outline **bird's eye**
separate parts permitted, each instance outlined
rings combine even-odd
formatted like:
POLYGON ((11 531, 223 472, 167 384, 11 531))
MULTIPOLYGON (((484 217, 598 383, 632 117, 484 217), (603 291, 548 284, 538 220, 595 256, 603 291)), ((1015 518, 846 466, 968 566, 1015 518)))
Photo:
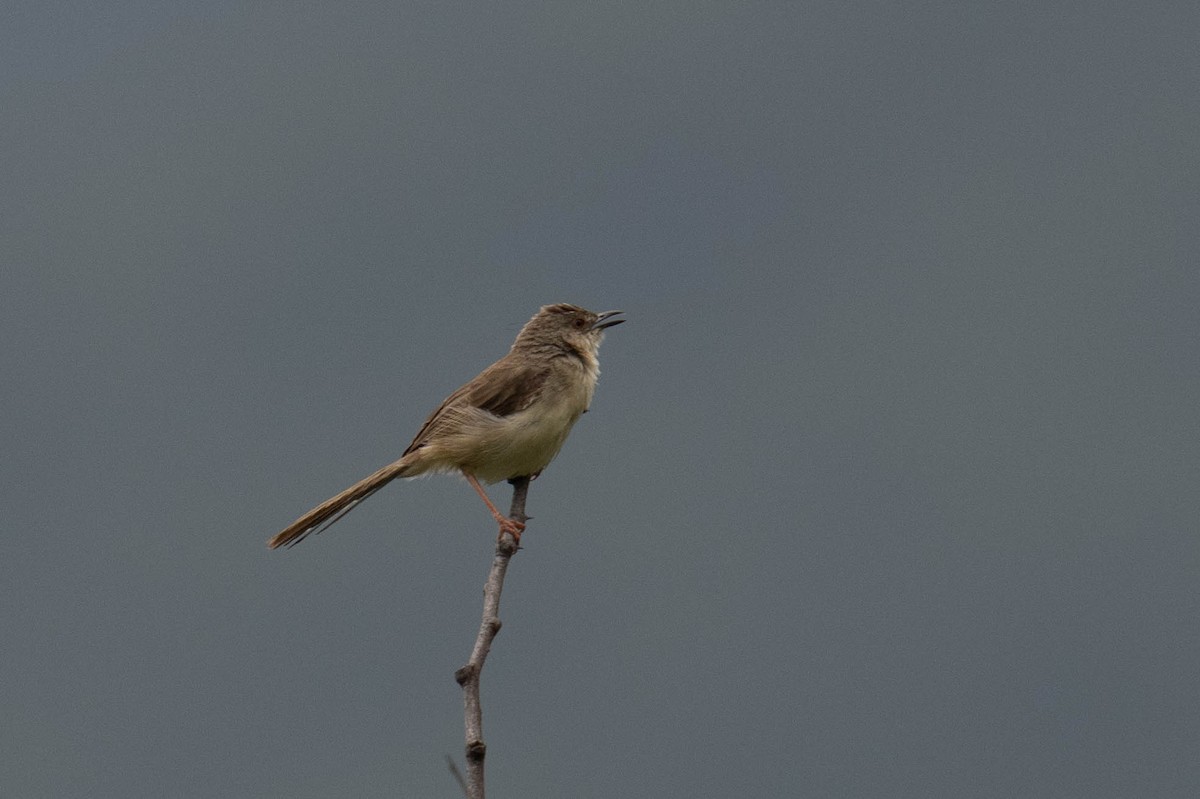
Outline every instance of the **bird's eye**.
POLYGON ((577 318, 573 322, 574 327, 578 329, 582 329, 586 324, 586 320, 582 318, 577 318))

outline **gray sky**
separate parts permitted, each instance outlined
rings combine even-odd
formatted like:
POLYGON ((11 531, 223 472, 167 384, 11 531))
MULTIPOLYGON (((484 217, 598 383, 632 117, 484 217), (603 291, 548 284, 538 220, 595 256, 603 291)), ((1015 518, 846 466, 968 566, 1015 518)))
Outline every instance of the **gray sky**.
POLYGON ((392 485, 331 530, 287 552, 267 552, 264 540, 313 505, 397 456, 440 399, 500 355, 538 305, 562 300, 629 315, 605 342, 598 395, 559 458, 530 491, 531 524, 507 580, 501 633, 483 675, 489 786, 495 797, 1186 797, 1200 792, 1198 411, 1200 116, 1195 3, 387 4, 114 4, 25 4, 0 24, 0 277, 4 546, 0 562, 0 794, 25 797, 455 797, 443 756, 462 757, 462 701, 452 677, 472 645, 496 528, 464 481, 441 478, 392 485))

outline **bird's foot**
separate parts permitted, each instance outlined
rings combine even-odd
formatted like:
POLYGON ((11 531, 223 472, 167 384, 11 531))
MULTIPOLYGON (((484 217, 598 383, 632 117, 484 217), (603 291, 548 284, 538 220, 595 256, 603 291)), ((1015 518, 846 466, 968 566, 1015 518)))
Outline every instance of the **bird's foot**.
POLYGON ((515 542, 519 545, 522 532, 525 530, 526 525, 522 522, 507 517, 497 516, 497 520, 499 527, 498 539, 503 538, 505 533, 511 534, 515 542))

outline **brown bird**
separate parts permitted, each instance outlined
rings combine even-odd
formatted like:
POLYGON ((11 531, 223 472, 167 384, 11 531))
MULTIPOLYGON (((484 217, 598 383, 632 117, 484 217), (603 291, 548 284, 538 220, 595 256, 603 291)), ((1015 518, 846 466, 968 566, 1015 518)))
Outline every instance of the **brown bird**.
POLYGON ((508 354, 446 398, 428 418, 400 458, 309 511, 268 541, 269 548, 294 545, 310 533, 322 531, 392 480, 429 473, 462 473, 485 503, 500 527, 500 535, 509 532, 519 542, 524 523, 504 516, 490 500, 479 481, 490 483, 540 474, 558 453, 576 420, 588 409, 599 374, 598 351, 605 329, 626 321, 612 318, 621 311, 594 313, 571 304, 546 305, 522 328, 508 354))

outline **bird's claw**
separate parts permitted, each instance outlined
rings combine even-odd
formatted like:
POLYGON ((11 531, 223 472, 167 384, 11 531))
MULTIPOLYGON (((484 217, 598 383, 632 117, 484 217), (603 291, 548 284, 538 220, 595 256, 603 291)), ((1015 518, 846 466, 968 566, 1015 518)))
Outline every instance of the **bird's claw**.
POLYGON ((519 544, 522 532, 525 530, 526 525, 522 522, 506 517, 502 517, 497 520, 499 524, 499 531, 498 538, 502 538, 506 532, 511 534, 517 544, 519 544))

